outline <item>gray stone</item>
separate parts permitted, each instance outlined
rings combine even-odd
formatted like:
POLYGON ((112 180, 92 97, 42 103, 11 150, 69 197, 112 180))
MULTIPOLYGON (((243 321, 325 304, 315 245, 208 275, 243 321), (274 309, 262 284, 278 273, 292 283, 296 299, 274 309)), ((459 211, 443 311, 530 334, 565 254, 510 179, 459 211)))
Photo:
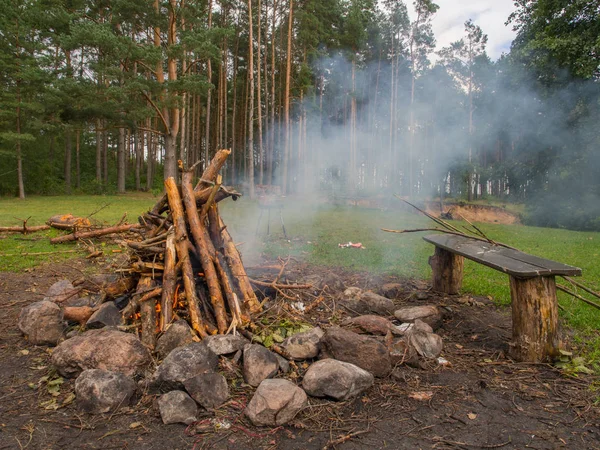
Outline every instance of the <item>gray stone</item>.
POLYGON ((414 348, 419 356, 428 359, 438 358, 443 348, 443 341, 439 335, 422 331, 412 331, 407 337, 408 344, 414 348))
POLYGON ((86 322, 86 328, 91 329, 97 329, 101 328, 121 325, 122 321, 122 317, 120 312, 113 302, 106 302, 99 307, 86 322))
POLYGON ((290 364, 288 360, 280 355, 276 354, 275 355, 278 361, 279 366, 279 370, 283 373, 288 373, 290 370, 290 364))
POLYGON ((344 297, 339 303, 351 312, 358 314, 368 314, 391 315, 395 308, 393 301, 387 298, 369 291, 364 291, 360 288, 352 287, 344 290, 344 297))
POLYGON ((361 368, 353 364, 333 359, 325 359, 314 363, 309 368, 305 374, 302 385, 307 394, 316 397, 328 397, 337 400, 345 400, 356 396, 372 386, 374 382, 374 378, 372 374, 361 368))
POLYGON ((399 283, 387 283, 382 285, 378 292, 383 296, 387 298, 397 298, 403 291, 403 285, 399 283))
POLYGON ((217 355, 228 355, 244 349, 245 345, 249 344, 249 341, 244 337, 237 335, 213 335, 204 339, 208 348, 212 350, 217 355))
POLYGON ((414 324, 413 330, 416 331, 422 331, 428 333, 433 333, 433 329, 431 326, 424 322, 419 319, 416 319, 413 324, 414 324))
POLYGON ((319 352, 319 343, 324 334, 321 328, 317 327, 305 332, 295 334, 287 338, 282 342, 281 346, 293 360, 301 360, 315 358, 319 352))
POLYGON ((94 308, 101 304, 104 297, 106 297, 101 294, 92 294, 82 297, 73 297, 66 300, 62 303, 63 306, 78 307, 85 307, 85 306, 89 307, 94 308))
POLYGON ((170 352, 157 369, 149 381, 149 386, 153 391, 157 390, 163 392, 183 388, 183 381, 204 373, 215 373, 218 366, 218 357, 202 342, 194 342, 185 346, 177 348, 170 352))
POLYGON ((358 334, 336 327, 332 327, 326 330, 325 335, 322 341, 324 347, 325 353, 335 359, 356 365, 378 377, 384 377, 388 375, 391 370, 391 364, 388 350, 384 345, 373 338, 358 334))
POLYGON ((305 392, 293 383, 287 380, 281 379, 266 379, 260 383, 253 397, 248 404, 245 413, 255 426, 278 426, 286 424, 294 418, 297 414, 307 403, 307 397, 305 392))
POLYGON ((105 328, 97 330, 91 330, 64 341, 53 351, 51 361, 62 376, 71 377, 76 376, 85 369, 101 369, 120 372, 129 376, 140 374, 151 364, 152 360, 149 350, 144 346, 134 334, 122 332, 111 328, 105 328))
POLYGON ((417 318, 431 326, 434 330, 441 326, 443 317, 441 311, 436 306, 430 305, 424 306, 406 307, 395 311, 394 316, 402 322, 414 322, 417 318))
POLYGON ((396 334, 402 334, 400 330, 387 319, 383 317, 374 315, 363 315, 352 318, 349 318, 341 323, 343 326, 359 333, 365 333, 385 336, 389 333, 396 334))
POLYGON ((43 300, 48 301, 59 303, 64 301, 73 296, 75 289, 71 282, 65 279, 57 282, 52 285, 47 291, 43 300))
POLYGON ((133 380, 121 373, 99 369, 90 369, 82 372, 75 382, 75 391, 77 404, 80 409, 88 413, 97 414, 112 412, 123 406, 128 406, 131 399, 135 391, 136 386, 133 380))
POLYGON ((279 364, 276 355, 261 345, 255 344, 247 344, 244 349, 243 360, 243 373, 245 381, 250 385, 256 387, 264 380, 273 376, 278 372, 279 364))
POLYGON ((33 303, 23 308, 20 313, 18 321, 18 326, 20 330, 27 338, 32 345, 56 345, 61 338, 65 327, 63 313, 60 307, 54 303, 49 301, 42 301, 33 303))
POLYGON ((196 402, 206 409, 213 409, 219 407, 229 399, 230 393, 226 378, 222 375, 217 373, 204 373, 188 379, 183 382, 185 389, 196 402))
POLYGON ((156 352, 160 359, 164 359, 170 352, 176 348, 184 346, 194 342, 193 338, 194 336, 191 328, 185 320, 178 320, 170 325, 164 333, 157 339, 156 352))
POLYGON ((164 424, 182 423, 189 425, 197 420, 198 408, 196 402, 185 392, 179 390, 175 390, 159 396, 158 403, 159 411, 164 424))

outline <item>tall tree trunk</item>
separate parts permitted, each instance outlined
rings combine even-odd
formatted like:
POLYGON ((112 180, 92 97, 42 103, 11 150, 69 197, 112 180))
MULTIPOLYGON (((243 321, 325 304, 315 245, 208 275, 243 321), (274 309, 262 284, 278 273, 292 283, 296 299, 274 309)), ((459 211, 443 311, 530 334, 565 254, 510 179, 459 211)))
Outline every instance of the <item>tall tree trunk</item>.
MULTIPOLYGON (((20 199, 25 199, 24 181, 23 174, 22 155, 21 140, 17 138, 16 145, 17 167, 18 189, 18 194, 20 199)), ((16 108, 16 131, 19 136, 21 133, 21 83, 20 77, 16 83, 16 99, 17 103, 16 108)), ((17 48, 18 46, 18 36, 17 34, 17 48)))
MULTIPOLYGON (((211 102, 211 97, 212 87, 209 87, 207 93, 206 108, 205 131, 204 168, 205 170, 210 161, 209 157, 210 153, 210 138, 211 102)), ((212 26, 212 0, 209 0, 208 5, 208 21, 207 25, 209 32, 212 26)), ((212 84, 212 63, 209 56, 207 63, 207 74, 208 82, 212 84)))
POLYGON ((82 130, 78 129, 76 135, 76 188, 80 190, 81 184, 81 177, 80 156, 80 149, 81 131, 82 130))
POLYGON ((257 88, 258 92, 257 101, 258 136, 258 153, 259 175, 259 184, 263 184, 264 157, 263 148, 263 138, 262 115, 261 97, 262 93, 261 84, 261 68, 262 64, 261 53, 261 0, 258 0, 257 10, 258 12, 257 27, 257 88))
POLYGON ((283 160, 282 189, 282 193, 285 195, 288 189, 288 170, 291 147, 290 105, 290 95, 291 73, 292 47, 293 8, 293 0, 290 0, 289 6, 288 29, 287 52, 286 75, 285 95, 284 104, 285 128, 285 150, 283 160))
POLYGON ((356 194, 358 180, 357 177, 357 139, 356 126, 357 128, 356 105, 356 62, 353 57, 352 64, 352 71, 351 75, 352 79, 352 93, 351 100, 350 123, 350 164, 349 179, 351 196, 356 194))
POLYGON ((119 132, 117 150, 117 193, 125 193, 125 159, 126 154, 125 143, 125 137, 126 131, 122 124, 119 128, 119 132))
POLYGON ((254 87, 254 61, 253 38, 252 2, 252 0, 248 0, 249 30, 249 63, 248 67, 249 83, 249 97, 248 120, 248 131, 247 154, 247 179, 249 186, 249 195, 250 199, 254 199, 254 157, 253 122, 255 85, 254 87))
POLYGON ((231 135, 232 135, 231 154, 230 162, 231 166, 230 178, 232 183, 234 183, 236 179, 236 143, 237 137, 236 133, 237 105, 237 86, 239 45, 239 27, 236 22, 236 41, 233 74, 234 74, 233 81, 233 98, 232 113, 231 128, 232 126, 231 135))
POLYGON ((64 168, 65 190, 66 194, 71 194, 72 185, 71 180, 72 151, 72 139, 71 130, 67 127, 65 130, 65 145, 64 168))
POLYGON ((102 182, 102 155, 103 145, 102 141, 101 120, 97 118, 95 128, 96 126, 96 153, 95 157, 96 177, 96 182, 101 185, 102 182))
POLYGON ((275 47, 276 25, 277 0, 273 0, 272 26, 271 29, 271 114, 270 137, 269 153, 267 159, 268 168, 267 169, 269 180, 268 184, 273 184, 273 166, 275 142, 275 121, 276 99, 275 66, 275 47))

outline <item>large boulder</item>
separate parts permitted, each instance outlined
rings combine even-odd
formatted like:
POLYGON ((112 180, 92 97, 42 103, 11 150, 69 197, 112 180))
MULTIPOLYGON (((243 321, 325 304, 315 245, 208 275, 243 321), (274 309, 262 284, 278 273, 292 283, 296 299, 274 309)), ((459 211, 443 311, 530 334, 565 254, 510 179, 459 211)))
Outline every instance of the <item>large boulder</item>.
POLYGON ((69 280, 64 279, 55 283, 49 288, 42 300, 60 303, 74 296, 75 288, 69 280))
POLYGON ((249 344, 249 341, 244 337, 237 335, 222 335, 218 334, 205 338, 204 340, 209 349, 210 349, 217 355, 228 355, 244 349, 245 345, 249 344))
POLYGON ((374 382, 374 378, 372 374, 361 368, 353 364, 333 359, 325 359, 314 363, 309 368, 305 374, 302 385, 307 394, 316 397, 328 397, 337 400, 345 400, 356 396, 372 386, 374 382))
POLYGON ((305 392, 293 383, 284 379, 266 379, 260 383, 254 395, 248 404, 245 413, 255 426, 278 426, 286 424, 294 418, 297 414, 307 403, 307 397, 305 392))
POLYGON ((187 393, 179 390, 175 390, 164 394, 159 397, 158 402, 159 411, 164 424, 182 423, 189 425, 197 420, 198 410, 197 404, 195 402, 187 393))
POLYGON ((314 358, 319 354, 319 343, 324 334, 323 330, 317 327, 305 332, 295 334, 287 338, 282 342, 281 347, 286 351, 290 358, 297 360, 302 360, 314 358))
POLYGON ((162 335, 157 339, 156 352, 161 359, 164 359, 170 352, 176 348, 184 346, 194 342, 194 335, 192 329, 185 320, 179 320, 172 323, 162 335))
POLYGON ((163 361, 149 380, 150 389, 164 392, 176 389, 182 389, 184 381, 204 373, 212 373, 216 372, 218 365, 218 357, 202 342, 194 342, 185 346, 174 349, 163 361))
POLYGON ((375 339, 336 327, 332 327, 326 330, 325 335, 322 341, 325 354, 335 359, 356 365, 378 377, 385 377, 391 372, 391 363, 388 350, 384 345, 375 339))
POLYGON ((216 373, 204 373, 191 378, 184 381, 184 385, 185 389, 196 402, 206 409, 212 409, 220 406, 229 399, 230 394, 227 381, 223 375, 216 373))
POLYGON ((101 328, 121 325, 122 321, 122 317, 120 312, 114 302, 108 302, 101 305, 91 316, 86 323, 86 328, 91 329, 97 329, 101 328))
POLYGON ((140 374, 151 364, 152 360, 150 352, 139 340, 135 335, 110 328, 105 328, 97 330, 91 330, 62 342, 53 352, 51 360, 53 365, 57 367, 60 374, 67 377, 76 376, 84 370, 91 369, 101 369, 120 372, 128 376, 140 374))
POLYGON ((23 308, 20 313, 18 321, 18 326, 20 330, 27 338, 32 345, 56 345, 61 338, 65 327, 63 315, 62 311, 59 306, 52 302, 48 301, 39 301, 31 304, 23 308))
POLYGON ((361 315, 364 314, 375 314, 387 316, 393 314, 395 307, 393 301, 385 297, 369 291, 364 291, 361 289, 356 287, 352 287, 344 290, 344 296, 338 303, 350 312, 361 315))
POLYGON ((243 372, 244 380, 250 385, 256 387, 265 379, 273 377, 277 372, 279 368, 279 363, 274 353, 273 353, 263 346, 258 344, 249 344, 245 346, 243 356, 243 372))
POLYGON ((128 406, 131 398, 135 392, 136 384, 132 379, 121 373, 98 369, 90 369, 82 372, 75 382, 75 391, 77 404, 80 409, 88 413, 97 414, 112 412, 123 406, 128 406))
POLYGON ((411 323, 418 319, 428 324, 435 330, 441 326, 443 317, 441 311, 436 306, 430 305, 421 306, 407 307, 395 311, 394 315, 399 321, 404 322, 411 323))

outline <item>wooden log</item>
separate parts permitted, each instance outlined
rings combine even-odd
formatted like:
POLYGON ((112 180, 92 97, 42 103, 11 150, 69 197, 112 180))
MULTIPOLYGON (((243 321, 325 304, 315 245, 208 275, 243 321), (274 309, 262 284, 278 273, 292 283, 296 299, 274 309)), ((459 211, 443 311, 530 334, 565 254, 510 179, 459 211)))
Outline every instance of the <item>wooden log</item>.
POLYGON ((221 230, 221 234, 225 256, 227 260, 232 274, 235 278, 242 292, 243 297, 242 301, 245 308, 252 314, 258 313, 262 309, 245 271, 240 254, 221 218, 219 220, 221 230))
POLYGON ((221 235, 220 221, 220 217, 217 204, 213 203, 208 210, 209 235, 214 247, 217 249, 223 248, 223 241, 221 235))
POLYGON ((464 257, 450 252, 436 246, 434 255, 429 258, 429 263, 432 269, 433 275, 432 285, 434 291, 452 295, 459 293, 462 285, 464 262, 464 257))
POLYGON ((139 300, 144 294, 148 292, 151 280, 151 277, 141 276, 138 281, 135 294, 131 296, 129 302, 121 312, 122 320, 126 323, 139 309, 139 300))
POLYGON ((192 172, 183 172, 182 181, 183 200, 185 204, 188 221, 197 251, 199 255, 204 275, 209 291, 210 300, 214 310, 217 326, 219 333, 225 333, 228 328, 227 318, 224 301, 217 273, 213 261, 213 253, 209 252, 208 234, 199 217, 194 198, 192 184, 192 172))
POLYGON ((555 276, 543 276, 523 279, 510 276, 510 283, 512 303, 513 337, 510 347, 509 353, 511 357, 518 361, 529 362, 542 362, 550 360, 559 353, 560 341, 558 327, 558 305, 556 293, 555 276))
POLYGON ((28 228, 25 223, 23 226, 18 226, 0 227, 0 232, 15 232, 19 233, 26 234, 34 232, 42 231, 50 229, 50 225, 29 226, 28 228))
MULTIPOLYGON (((140 306, 141 324, 141 342, 147 347, 152 350, 154 349, 156 342, 156 301, 152 299, 148 301, 141 301, 143 296, 137 299, 140 306)), ((143 279, 143 288, 146 290, 150 289, 152 293, 155 282, 149 277, 142 277, 141 282, 143 279)), ((138 283, 138 289, 141 287, 138 283)))
POLYGON ((91 227, 91 223, 88 218, 76 217, 71 214, 67 214, 63 215, 55 215, 48 219, 47 224, 48 225, 54 228, 62 230, 75 230, 88 229, 91 227))
POLYGON ((80 307, 63 307, 63 313, 64 319, 69 321, 78 322, 83 326, 89 319, 96 310, 97 309, 87 306, 82 306, 80 307))
POLYGON ((194 189, 195 191, 200 190, 205 188, 211 186, 212 182, 216 181, 216 178, 225 162, 227 158, 231 153, 231 150, 226 149, 218 150, 208 166, 203 173, 201 178, 198 182, 194 189))
POLYGON ((126 277, 122 277, 114 281, 109 282, 102 286, 101 289, 108 297, 117 297, 126 293, 130 291, 136 284, 136 279, 132 276, 128 276, 126 277))
POLYGON ((160 328, 162 332, 166 331, 166 328, 172 320, 173 306, 177 280, 176 263, 175 233, 172 229, 167 236, 165 255, 163 277, 163 289, 161 297, 161 303, 160 328))
POLYGON ((170 177, 165 181, 165 186, 173 219, 175 230, 175 242, 177 254, 181 267, 189 314, 192 327, 202 338, 208 335, 205 324, 200 311, 195 286, 194 275, 189 256, 187 244, 187 228, 185 220, 181 198, 174 178, 170 177))
POLYGON ((140 224, 127 224, 123 225, 105 228, 91 231, 83 232, 75 232, 71 234, 50 239, 51 244, 56 244, 65 242, 74 241, 80 239, 86 239, 99 237, 104 236, 109 234, 122 233, 135 230, 136 229, 141 229, 140 224))
POLYGON ((238 294, 237 294, 233 280, 227 270, 227 266, 225 258, 218 250, 215 260, 215 265, 222 285, 232 318, 232 324, 239 326, 245 326, 250 322, 250 318, 246 312, 242 310, 240 303, 238 294))

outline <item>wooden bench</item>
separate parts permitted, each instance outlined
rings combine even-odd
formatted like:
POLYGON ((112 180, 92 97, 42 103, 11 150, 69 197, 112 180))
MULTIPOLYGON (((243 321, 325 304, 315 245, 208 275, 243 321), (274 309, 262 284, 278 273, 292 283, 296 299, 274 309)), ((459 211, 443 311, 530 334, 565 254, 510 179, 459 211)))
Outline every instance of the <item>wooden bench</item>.
POLYGON ((424 240, 435 245, 435 253, 429 260, 433 273, 433 290, 447 294, 457 294, 462 285, 464 257, 509 275, 512 304, 513 335, 509 355, 519 361, 540 362, 556 356, 560 347, 558 328, 558 306, 556 293, 555 276, 580 276, 582 272, 579 268, 530 255, 517 250, 495 245, 476 239, 450 234, 425 235, 424 240))

